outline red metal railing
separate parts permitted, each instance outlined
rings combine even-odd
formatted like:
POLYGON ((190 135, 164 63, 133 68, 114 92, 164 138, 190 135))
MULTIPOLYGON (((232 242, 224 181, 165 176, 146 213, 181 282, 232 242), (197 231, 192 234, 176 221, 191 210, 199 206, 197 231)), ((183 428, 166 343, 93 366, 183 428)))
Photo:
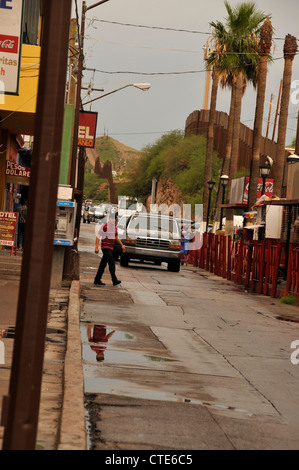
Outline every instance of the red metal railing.
POLYGON ((299 244, 290 244, 289 251, 287 277, 285 274, 285 257, 286 243, 278 240, 261 240, 257 241, 239 240, 234 240, 231 236, 217 235, 210 233, 202 233, 202 242, 199 248, 189 252, 188 263, 215 274, 216 275, 244 286, 248 290, 273 297, 279 297, 290 294, 297 296, 299 307, 299 244))

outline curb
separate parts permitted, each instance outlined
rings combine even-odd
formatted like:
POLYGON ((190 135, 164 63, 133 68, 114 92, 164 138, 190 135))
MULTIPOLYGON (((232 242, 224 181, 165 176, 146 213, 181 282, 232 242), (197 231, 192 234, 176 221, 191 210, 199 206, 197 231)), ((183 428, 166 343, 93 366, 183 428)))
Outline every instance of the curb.
POLYGON ((68 323, 67 329, 68 333, 64 372, 64 393, 62 407, 60 434, 60 441, 57 450, 87 450, 84 403, 84 379, 81 361, 81 341, 79 321, 80 315, 80 281, 72 281, 69 294, 68 323))

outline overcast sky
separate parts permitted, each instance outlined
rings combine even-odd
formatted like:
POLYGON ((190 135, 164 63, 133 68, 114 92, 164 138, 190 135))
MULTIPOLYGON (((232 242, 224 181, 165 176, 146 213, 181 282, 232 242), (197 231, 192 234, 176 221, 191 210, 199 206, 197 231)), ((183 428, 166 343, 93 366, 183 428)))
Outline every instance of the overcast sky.
MULTIPOLYGON (((223 0, 111 0, 88 11, 86 20, 84 49, 87 68, 96 69, 96 72, 86 71, 83 78, 84 84, 93 83, 95 88, 103 87, 105 93, 133 83, 151 83, 151 89, 146 92, 130 87, 92 103, 91 111, 98 111, 97 136, 102 136, 105 132, 117 140, 133 148, 140 149, 154 142, 163 134, 175 129, 184 129, 187 116, 195 110, 203 108, 206 76, 203 55, 203 47, 210 36, 211 30, 209 23, 216 20, 225 21, 226 11, 223 0), (168 29, 184 30, 186 31, 172 31, 168 29)), ((269 65, 264 114, 264 135, 266 131, 271 93, 273 95, 273 106, 276 105, 284 68, 283 47, 285 34, 291 34, 299 38, 299 0, 257 0, 256 4, 259 10, 271 14, 275 40, 274 63, 269 65)), ((242 102, 242 122, 252 128, 254 119, 256 94, 249 85, 242 102)), ((288 145, 296 135, 297 117, 299 105, 290 103, 287 138, 288 145)), ((229 91, 218 90, 217 110, 229 113, 230 95, 229 91)), ((297 90, 299 94, 299 54, 294 58, 292 81, 298 80, 297 90)), ((275 106, 272 109, 269 137, 272 138, 273 125, 275 116, 275 106)), ((81 18, 82 0, 77 0, 80 23, 81 18)), ((87 7, 98 3, 94 0, 86 0, 87 7)), ((94 91, 90 99, 95 98, 103 93, 94 91)), ((240 1, 231 0, 230 4, 235 7, 240 1)), ((90 104, 83 109, 90 110, 90 104)))

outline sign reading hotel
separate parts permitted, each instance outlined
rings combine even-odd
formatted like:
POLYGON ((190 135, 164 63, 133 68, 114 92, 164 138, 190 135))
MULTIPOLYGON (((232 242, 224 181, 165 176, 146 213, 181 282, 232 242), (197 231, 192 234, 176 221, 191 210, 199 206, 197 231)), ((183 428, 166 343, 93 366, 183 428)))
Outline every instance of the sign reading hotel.
POLYGON ((81 111, 79 116, 78 139, 78 147, 85 147, 94 148, 95 144, 96 132, 97 122, 97 118, 98 112, 89 112, 81 111))
POLYGON ((0 73, 1 91, 5 94, 18 94, 20 65, 21 45, 22 40, 21 36, 22 26, 22 18, 23 0, 0 0, 0 73))
POLYGON ((0 210, 0 245, 9 246, 14 246, 15 235, 17 223, 17 220, 18 214, 13 212, 1 212, 0 210))

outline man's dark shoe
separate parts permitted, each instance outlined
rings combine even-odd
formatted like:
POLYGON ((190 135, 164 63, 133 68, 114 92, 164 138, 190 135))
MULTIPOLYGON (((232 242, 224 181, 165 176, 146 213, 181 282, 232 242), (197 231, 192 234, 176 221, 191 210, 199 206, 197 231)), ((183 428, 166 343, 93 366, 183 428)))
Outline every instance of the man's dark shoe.
POLYGON ((115 280, 113 283, 114 286, 118 285, 122 282, 119 280, 115 280))
POLYGON ((106 286, 104 285, 106 284, 101 281, 97 281, 99 282, 94 282, 94 285, 97 286, 106 286))

